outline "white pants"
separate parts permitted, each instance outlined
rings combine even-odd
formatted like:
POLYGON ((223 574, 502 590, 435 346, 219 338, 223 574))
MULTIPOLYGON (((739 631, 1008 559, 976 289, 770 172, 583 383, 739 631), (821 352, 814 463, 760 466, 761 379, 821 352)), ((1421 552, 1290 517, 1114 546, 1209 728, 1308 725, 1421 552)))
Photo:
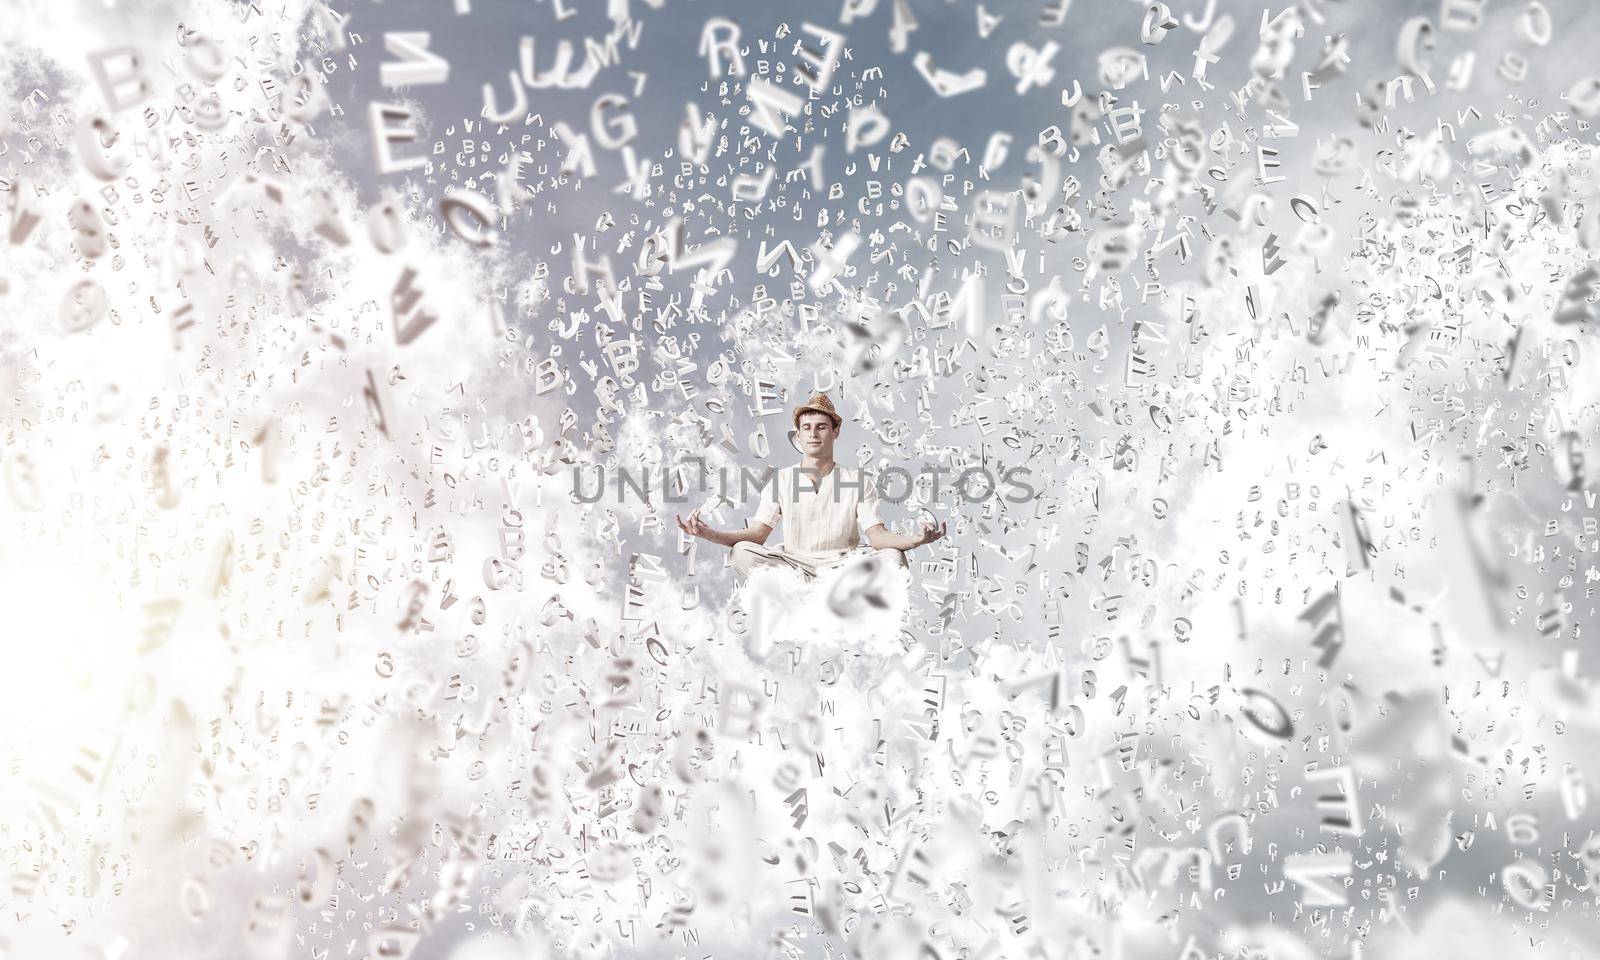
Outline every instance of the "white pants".
POLYGON ((909 566, 905 554, 899 550, 862 547, 832 555, 818 555, 790 553, 781 547, 772 548, 749 541, 741 541, 732 547, 731 565, 741 577, 748 577, 754 570, 774 567, 798 571, 808 580, 815 579, 820 571, 843 563, 853 556, 874 554, 882 556, 894 565, 903 568, 909 566))

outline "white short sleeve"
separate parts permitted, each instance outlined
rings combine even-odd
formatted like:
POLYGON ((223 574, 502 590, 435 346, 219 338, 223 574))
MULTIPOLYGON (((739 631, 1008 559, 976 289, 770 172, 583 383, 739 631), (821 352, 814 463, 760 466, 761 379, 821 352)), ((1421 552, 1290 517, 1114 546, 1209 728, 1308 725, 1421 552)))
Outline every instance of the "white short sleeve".
POLYGON ((860 470, 856 479, 860 482, 859 498, 856 510, 856 520, 862 533, 883 522, 879 514, 879 497, 876 484, 876 477, 864 470, 860 470))
POLYGON ((775 471, 769 475, 767 483, 761 487, 759 506, 753 518, 753 523, 766 525, 775 529, 782 514, 781 506, 777 497, 777 491, 781 476, 775 471))

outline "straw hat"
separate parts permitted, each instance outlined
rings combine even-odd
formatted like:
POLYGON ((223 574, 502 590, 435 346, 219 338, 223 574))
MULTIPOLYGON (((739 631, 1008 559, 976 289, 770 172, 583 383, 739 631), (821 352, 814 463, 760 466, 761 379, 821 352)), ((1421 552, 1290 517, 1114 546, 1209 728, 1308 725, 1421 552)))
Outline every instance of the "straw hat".
POLYGON ((795 408, 793 418, 796 429, 798 429, 798 422, 801 415, 808 412, 815 412, 822 413, 831 418, 837 430, 842 424, 842 419, 837 413, 833 403, 826 393, 817 393, 811 397, 809 401, 795 408))

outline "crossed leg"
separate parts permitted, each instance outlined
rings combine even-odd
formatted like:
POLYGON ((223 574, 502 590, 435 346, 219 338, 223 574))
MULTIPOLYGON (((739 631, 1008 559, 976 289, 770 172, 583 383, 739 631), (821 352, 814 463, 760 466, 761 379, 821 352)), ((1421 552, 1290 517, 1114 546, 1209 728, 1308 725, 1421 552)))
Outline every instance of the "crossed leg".
POLYGON ((873 554, 878 557, 885 560, 892 565, 904 569, 908 569, 909 565, 908 560, 904 552, 900 550, 887 548, 873 550, 873 554))
POLYGON ((814 579, 817 573, 817 566, 805 559, 788 553, 780 548, 769 548, 751 541, 741 541, 732 547, 731 565, 742 578, 747 578, 758 569, 776 568, 799 571, 806 579, 814 579))
MULTIPOLYGON (((815 579, 819 571, 819 565, 811 560, 789 553, 781 548, 769 548, 751 541, 741 541, 732 547, 731 565, 741 577, 749 577, 755 570, 774 567, 798 571, 808 580, 815 579)), ((869 553, 893 566, 905 569, 909 564, 903 551, 891 549, 876 549, 862 548, 856 552, 842 555, 837 562, 841 563, 853 556, 869 553)))

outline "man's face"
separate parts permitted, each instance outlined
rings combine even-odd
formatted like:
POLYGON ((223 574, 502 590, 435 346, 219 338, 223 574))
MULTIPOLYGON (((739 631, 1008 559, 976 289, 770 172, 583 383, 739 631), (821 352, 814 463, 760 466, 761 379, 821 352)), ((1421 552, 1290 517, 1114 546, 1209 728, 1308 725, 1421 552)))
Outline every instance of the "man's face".
POLYGON ((807 412, 801 415, 798 424, 798 438, 802 452, 809 456, 827 458, 832 456, 834 443, 839 433, 832 420, 824 414, 807 412))

